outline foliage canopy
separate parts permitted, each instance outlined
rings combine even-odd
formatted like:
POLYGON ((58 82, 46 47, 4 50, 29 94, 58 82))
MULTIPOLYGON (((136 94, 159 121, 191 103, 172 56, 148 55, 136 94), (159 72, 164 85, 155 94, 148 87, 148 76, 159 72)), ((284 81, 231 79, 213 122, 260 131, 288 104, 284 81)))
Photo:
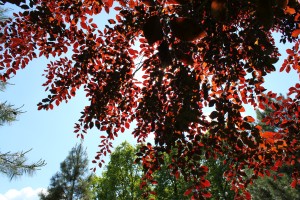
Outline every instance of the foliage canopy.
POLYGON ((57 60, 48 64, 44 74, 47 79, 44 85, 50 94, 38 104, 38 109, 51 109, 76 95, 77 91, 82 85, 91 104, 84 109, 81 117, 75 127, 75 131, 81 138, 94 126, 102 131, 100 148, 94 162, 102 165, 101 156, 110 151, 111 143, 113 139, 130 127, 130 123, 135 121, 137 125, 132 133, 141 144, 152 133, 155 137, 155 144, 144 145, 138 154, 145 170, 145 180, 152 180, 154 171, 160 168, 163 159, 163 152, 170 153, 173 146, 177 152, 172 155, 172 163, 169 167, 173 170, 175 176, 181 175, 194 185, 184 193, 197 199, 206 198, 211 196, 208 190, 209 184, 205 177, 208 169, 199 162, 201 155, 205 155, 207 159, 223 155, 230 168, 223 174, 236 192, 236 198, 250 198, 245 189, 256 177, 270 174, 270 170, 275 171, 284 164, 291 165, 293 169, 291 186, 295 187, 300 182, 299 151, 300 83, 290 86, 286 100, 263 87, 264 77, 275 70, 274 64, 278 61, 279 54, 271 31, 279 32, 282 43, 291 42, 294 46, 287 50, 288 56, 279 70, 289 72, 294 69, 299 74, 299 28, 300 5, 298 0, 202 0, 80 0, 27 0, 3 0, 3 3, 9 2, 20 6, 24 11, 14 14, 14 18, 1 23, 0 44, 1 51, 0 60, 1 80, 6 81, 21 68, 25 68, 32 59, 43 56, 57 56, 57 60), (243 104, 249 104, 256 108, 264 109, 266 104, 277 111, 262 120, 267 124, 276 125, 277 131, 263 131, 261 127, 250 125, 256 120, 251 116, 241 116, 244 109, 243 104), (97 22, 93 22, 93 17, 103 12, 110 13, 112 9, 117 13, 114 19, 110 19, 103 30, 98 29, 97 22), (137 79, 136 74, 137 70, 143 70, 142 80, 137 79), (203 112, 204 107, 210 107, 214 110, 208 114, 203 112), (253 170, 252 176, 248 176, 245 172, 246 167, 253 170), (143 59, 139 65, 135 61, 140 55, 143 59), (274 98, 282 103, 270 102, 268 98, 274 98), (72 54, 71 58, 63 56, 67 53, 72 54), (208 131, 210 136, 204 137, 208 131))

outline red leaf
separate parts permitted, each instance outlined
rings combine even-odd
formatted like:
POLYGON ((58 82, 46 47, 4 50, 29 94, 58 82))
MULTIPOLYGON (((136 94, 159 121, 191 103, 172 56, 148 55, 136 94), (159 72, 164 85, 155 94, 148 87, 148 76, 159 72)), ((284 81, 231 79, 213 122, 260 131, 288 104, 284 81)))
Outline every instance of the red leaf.
POLYGON ((265 105, 263 103, 259 103, 259 108, 263 110, 265 110, 265 105))
POLYGON ((113 8, 117 11, 123 10, 122 9, 122 8, 117 6, 113 8))
POLYGON ((109 8, 112 7, 113 3, 113 0, 102 0, 105 5, 109 8))
POLYGON ((130 128, 130 124, 127 122, 126 121, 125 126, 128 130, 130 128))
POLYGON ((93 23, 90 25, 94 28, 98 28, 98 26, 94 23, 93 23))
POLYGON ((290 65, 287 65, 286 70, 287 73, 289 73, 291 69, 290 65))
POLYGON ((191 188, 189 189, 187 189, 184 194, 184 196, 188 196, 192 191, 194 189, 191 188))
POLYGON ((110 19, 107 21, 111 24, 116 24, 115 20, 111 19, 110 19))
MULTIPOLYGON (((209 170, 210 169, 206 166, 201 166, 200 169, 205 172, 208 172, 209 170)), ((224 161, 225 161, 225 160, 224 159, 224 161)))
POLYGON ((85 22, 83 21, 82 20, 80 24, 83 29, 88 29, 88 28, 85 22))
POLYGON ((202 193, 202 196, 206 198, 211 198, 212 196, 213 195, 209 192, 205 192, 207 193, 202 193))
POLYGON ((202 180, 201 182, 201 186, 205 188, 208 187, 210 187, 211 184, 210 183, 208 180, 202 180))
POLYGON ((100 131, 104 131, 108 129, 107 128, 106 126, 102 126, 100 130, 100 131))
POLYGON ((293 55, 294 53, 294 51, 290 49, 288 49, 286 50, 287 54, 293 55))
POLYGON ((14 43, 10 46, 13 48, 14 48, 19 45, 19 44, 23 42, 23 40, 19 38, 11 38, 11 42, 14 43))
POLYGON ((251 194, 250 193, 245 191, 244 194, 247 200, 251 200, 251 194))
POLYGON ((130 48, 129 50, 128 48, 128 52, 132 55, 134 55, 138 54, 138 51, 130 48))
POLYGON ((156 181, 151 181, 151 184, 156 185, 159 183, 156 181))
POLYGON ((180 172, 177 170, 175 173, 175 178, 178 179, 179 179, 180 175, 180 172))
POLYGON ((140 189, 143 189, 147 184, 144 180, 140 185, 140 189))
POLYGON ((107 6, 104 7, 106 13, 109 14, 109 7, 107 6))
POLYGON ((76 88, 74 87, 73 86, 70 92, 70 95, 73 96, 77 95, 76 94, 76 88))
POLYGON ((295 188, 297 184, 297 180, 293 180, 291 184, 289 185, 293 188, 295 188))

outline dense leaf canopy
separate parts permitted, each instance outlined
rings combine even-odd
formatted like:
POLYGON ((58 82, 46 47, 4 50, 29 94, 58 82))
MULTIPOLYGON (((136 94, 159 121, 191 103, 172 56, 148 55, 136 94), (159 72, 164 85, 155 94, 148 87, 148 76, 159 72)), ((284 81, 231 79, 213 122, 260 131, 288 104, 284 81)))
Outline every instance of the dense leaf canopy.
POLYGON ((278 61, 279 53, 271 33, 278 32, 282 43, 291 42, 294 46, 287 50, 288 55, 279 71, 287 71, 294 70, 299 74, 299 32, 300 5, 298 0, 161 0, 29 0, 2 0, 3 3, 9 2, 20 6, 24 11, 14 14, 14 18, 1 23, 0 44, 0 79, 5 82, 21 68, 25 68, 32 59, 43 56, 57 56, 57 60, 48 64, 44 74, 47 79, 44 85, 50 94, 38 104, 38 108, 47 110, 75 96, 77 90, 82 86, 91 104, 85 108, 79 121, 75 126, 75 132, 82 137, 94 126, 101 130, 102 140, 95 162, 102 166, 101 156, 110 151, 112 140, 127 129, 132 122, 136 122, 136 127, 132 133, 141 144, 152 133, 155 137, 155 144, 142 146, 139 156, 143 163, 145 174, 145 180, 151 180, 153 171, 158 170, 163 160, 163 152, 170 153, 173 146, 177 152, 171 155, 173 163, 169 166, 175 176, 181 175, 194 186, 184 193, 198 199, 210 197, 206 176, 208 169, 199 162, 201 155, 216 158, 220 155, 225 156, 229 169, 224 174, 236 193, 236 199, 250 197, 244 188, 258 176, 269 175, 271 170, 275 171, 284 163, 294 167, 292 187, 300 183, 299 150, 300 84, 296 84, 289 89, 287 98, 282 100, 278 95, 263 88, 264 76, 276 70, 274 64, 278 61), (277 111, 263 120, 268 124, 273 124, 279 127, 276 132, 264 132, 259 125, 253 126, 254 118, 250 116, 242 116, 244 103, 263 110, 266 104, 277 111), (117 13, 114 19, 110 19, 104 29, 98 30, 97 22, 93 22, 93 17, 103 12, 111 13, 113 9, 117 13), (253 169, 253 175, 249 177, 244 171, 248 168, 253 169), (143 71, 142 79, 135 76, 139 69, 143 71), (213 110, 207 114, 202 110, 208 106, 213 110), (281 105, 267 100, 274 97, 281 105), (210 137, 204 137, 208 132, 210 137))

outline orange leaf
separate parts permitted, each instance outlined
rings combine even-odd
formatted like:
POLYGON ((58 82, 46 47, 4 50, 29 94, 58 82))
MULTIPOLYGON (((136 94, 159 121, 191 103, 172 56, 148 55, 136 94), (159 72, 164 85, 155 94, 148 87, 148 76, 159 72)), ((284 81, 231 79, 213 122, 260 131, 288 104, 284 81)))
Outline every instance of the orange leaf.
POLYGON ((262 133, 261 132, 261 136, 265 138, 273 138, 274 137, 276 133, 267 131, 262 133))
POLYGON ((239 110, 239 112, 245 112, 245 108, 242 106, 239 110))
POLYGON ((292 37, 298 37, 298 36, 300 33, 300 29, 297 29, 292 32, 292 37))
POLYGON ((134 8, 136 6, 136 2, 132 0, 129 0, 129 6, 130 8, 134 8))
POLYGON ((285 11, 285 13, 287 13, 291 15, 295 14, 296 13, 295 9, 288 6, 287 7, 285 11))
POLYGON ((246 119, 244 120, 251 123, 255 121, 255 119, 254 118, 250 116, 247 116, 243 119, 246 119))

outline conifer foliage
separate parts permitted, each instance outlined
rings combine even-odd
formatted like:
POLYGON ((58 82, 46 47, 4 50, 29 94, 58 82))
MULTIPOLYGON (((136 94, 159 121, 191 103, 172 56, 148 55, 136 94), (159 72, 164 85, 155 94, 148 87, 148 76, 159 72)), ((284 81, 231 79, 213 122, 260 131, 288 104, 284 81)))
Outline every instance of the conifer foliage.
MULTIPOLYGON (((206 179, 207 167, 200 164, 199 159, 203 154, 208 158, 226 154, 226 162, 230 167, 224 174, 236 194, 235 198, 251 198, 245 187, 257 176, 268 175, 270 170, 277 171, 283 163, 293 166, 299 162, 300 92, 300 83, 290 87, 287 98, 280 105, 267 99, 274 98, 279 102, 281 97, 263 87, 264 77, 275 70, 274 64, 278 61, 279 54, 271 31, 279 32, 282 43, 291 42, 294 47, 286 50, 288 56, 280 68, 281 72, 300 71, 299 64, 300 4, 298 0, 150 0, 28 0, 20 0, 10 1, 2 0, 3 3, 13 3, 20 6, 24 11, 14 14, 14 18, 1 23, 0 47, 1 51, 0 60, 1 80, 6 81, 20 69, 25 68, 32 59, 43 56, 57 58, 57 60, 49 63, 45 70, 46 81, 44 85, 50 94, 38 104, 38 109, 50 110, 73 97, 79 88, 83 87, 90 102, 75 125, 75 131, 79 137, 84 137, 88 130, 95 127, 100 130, 102 141, 94 162, 102 166, 102 156, 110 152, 112 140, 127 129, 134 120, 137 125, 132 133, 136 137, 138 142, 143 142, 150 134, 154 134, 155 144, 144 145, 140 150, 139 158, 143 163, 145 174, 141 187, 146 186, 153 178, 153 172, 159 169, 163 159, 163 152, 170 153, 173 146, 178 151, 172 155, 172 163, 169 167, 175 176, 182 176, 193 185, 184 194, 198 200, 210 197, 209 188, 210 184, 206 179), (272 117, 264 119, 265 124, 274 124, 279 127, 277 131, 263 131, 259 125, 251 126, 255 119, 251 116, 242 116, 244 103, 263 109, 266 104, 277 111, 272 117), (104 12, 111 14, 113 10, 116 16, 109 19, 106 26, 100 30, 93 17, 104 12), (248 168, 254 169, 250 177, 243 171, 248 168), (203 112, 205 106, 214 109, 208 114, 203 112), (136 75, 139 70, 143 71, 142 81, 136 75), (141 56, 141 65, 134 62, 141 56), (203 137, 209 131, 210 137, 203 137), (67 52, 71 57, 64 56, 67 52)), ((299 184, 299 169, 294 166, 292 188, 299 184)))
POLYGON ((46 194, 42 193, 40 195, 40 199, 43 200, 90 200, 91 198, 90 188, 89 187, 91 175, 88 174, 89 170, 88 169, 88 160, 87 156, 86 149, 84 149, 83 144, 79 144, 72 148, 65 160, 60 164, 60 171, 53 176, 50 181, 50 185, 46 194))
MULTIPOLYGON (((6 152, 0 151, 0 173, 7 175, 11 180, 14 178, 19 177, 25 174, 30 175, 34 174, 39 169, 46 164, 44 160, 40 159, 38 162, 32 163, 28 163, 28 159, 26 154, 32 150, 27 151, 11 152, 10 151, 6 152)), ((13 122, 17 120, 17 118, 22 112, 20 109, 6 102, 0 102, 0 127, 13 122)), ((5 15, 5 9, 0 8, 0 21, 1 21, 6 19, 5 15)), ((1 81, 0 82, 0 95, 5 89, 7 84, 1 81)), ((7 134, 9 133, 4 133, 7 134)))

